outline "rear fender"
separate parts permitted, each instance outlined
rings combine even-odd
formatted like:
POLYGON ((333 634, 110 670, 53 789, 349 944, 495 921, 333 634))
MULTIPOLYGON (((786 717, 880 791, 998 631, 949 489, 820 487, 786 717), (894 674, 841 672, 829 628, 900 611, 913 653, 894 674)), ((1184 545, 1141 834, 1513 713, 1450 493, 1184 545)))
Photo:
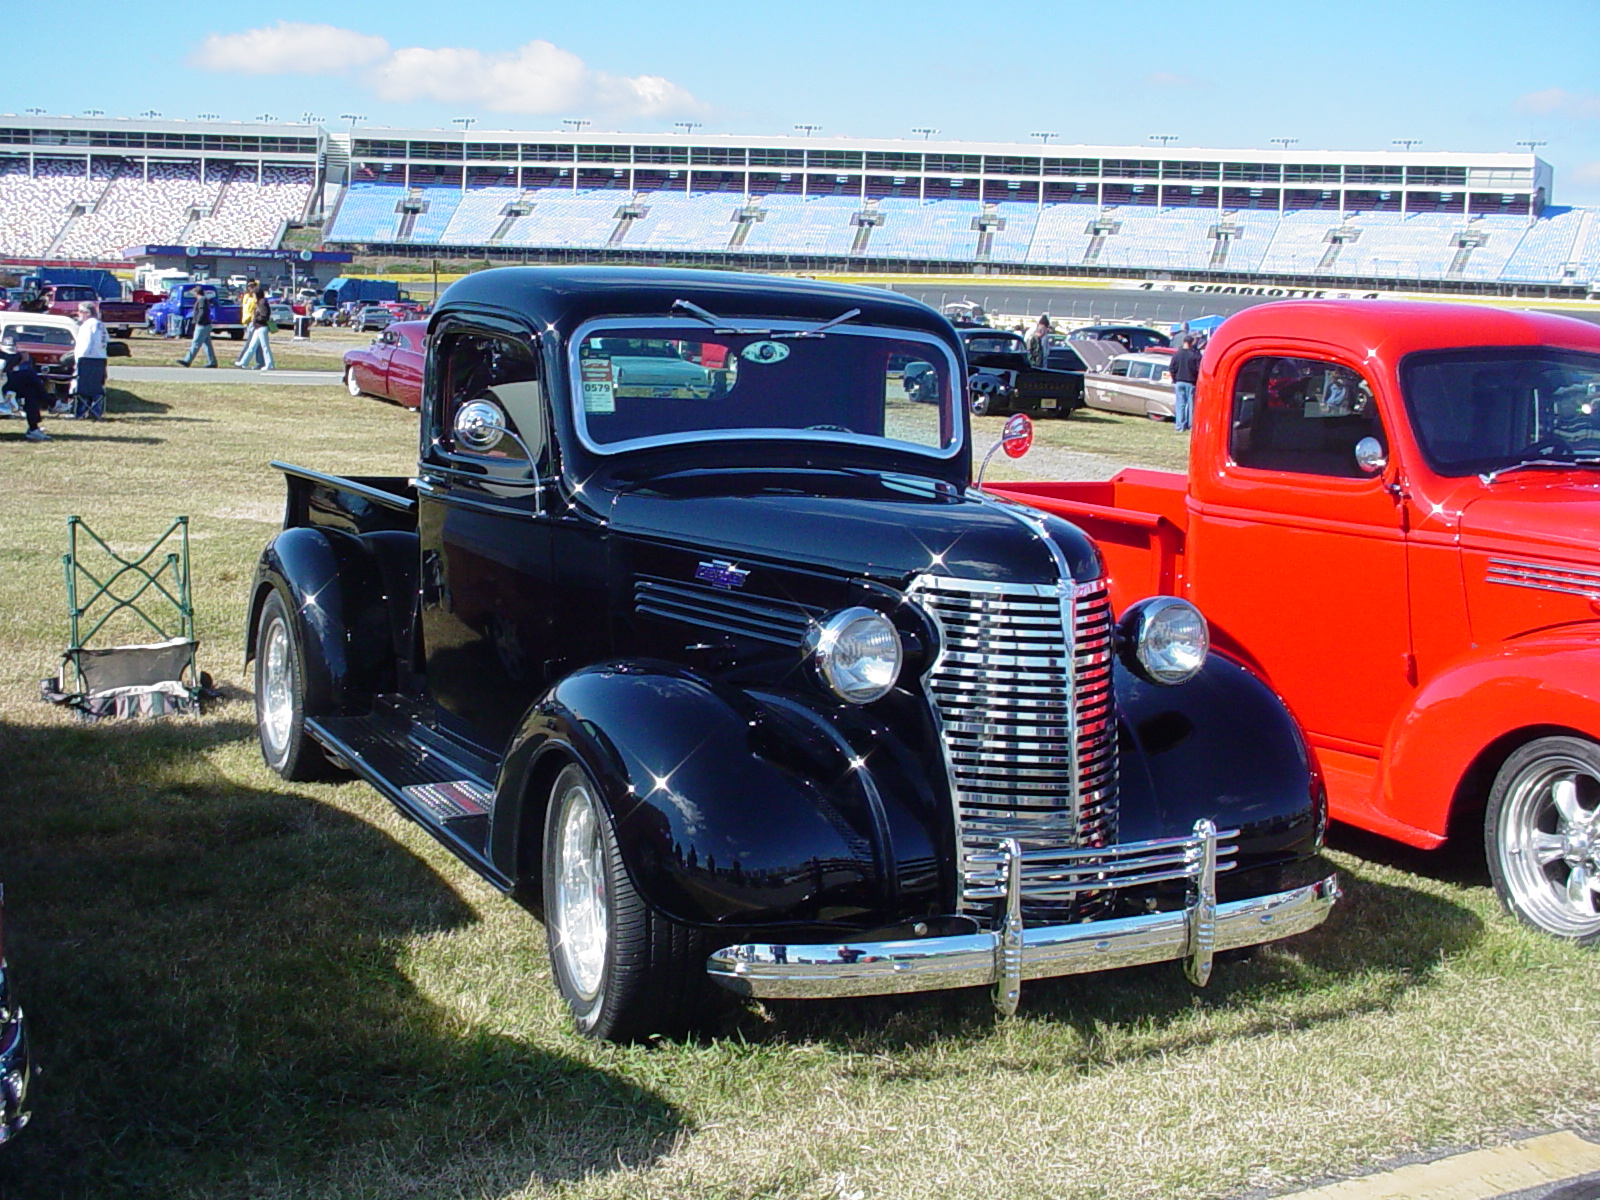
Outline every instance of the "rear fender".
POLYGON ((650 905, 676 921, 694 925, 814 926, 829 922, 866 928, 937 911, 943 890, 926 815, 939 807, 897 746, 880 739, 870 753, 857 752, 849 737, 803 701, 721 686, 668 663, 616 663, 586 668, 562 680, 529 714, 513 740, 498 785, 489 853, 497 868, 537 895, 548 785, 565 762, 577 760, 589 769, 614 820, 630 878, 650 905))
POLYGON ((1426 681, 1409 708, 1396 717, 1380 767, 1377 804, 1383 813, 1428 835, 1426 845, 1448 836, 1456 807, 1482 804, 1487 787, 1505 756, 1525 741, 1552 730, 1569 730, 1600 741, 1600 651, 1590 626, 1555 630, 1475 649, 1426 681))
POLYGON ((268 592, 275 587, 284 593, 299 624, 309 688, 329 697, 336 711, 365 711, 375 693, 394 689, 396 654, 384 574, 377 555, 358 536, 300 526, 282 532, 267 545, 256 568, 246 640, 246 663, 254 658, 257 622, 268 592))

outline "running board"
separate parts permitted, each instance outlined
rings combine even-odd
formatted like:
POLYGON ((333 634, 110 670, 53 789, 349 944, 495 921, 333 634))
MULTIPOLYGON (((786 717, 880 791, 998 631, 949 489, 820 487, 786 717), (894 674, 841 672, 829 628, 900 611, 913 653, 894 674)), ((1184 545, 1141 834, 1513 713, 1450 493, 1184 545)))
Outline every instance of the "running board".
POLYGON ((503 893, 512 891, 515 885, 489 862, 486 851, 493 798, 492 785, 478 778, 424 737, 414 723, 398 714, 372 714, 367 716, 307 718, 306 729, 334 757, 388 798, 403 814, 428 830, 438 841, 503 893))

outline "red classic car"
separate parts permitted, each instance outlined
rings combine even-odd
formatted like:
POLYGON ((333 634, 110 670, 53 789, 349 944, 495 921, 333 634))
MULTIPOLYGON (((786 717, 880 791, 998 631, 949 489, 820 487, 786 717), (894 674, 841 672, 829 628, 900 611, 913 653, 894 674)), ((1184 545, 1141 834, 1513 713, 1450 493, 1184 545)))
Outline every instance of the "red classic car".
POLYGON ((396 322, 380 332, 369 347, 347 351, 344 356, 345 385, 352 396, 368 394, 387 399, 413 410, 420 407, 427 322, 423 321, 396 322))
POLYGON ((1352 301, 1277 303, 1247 310, 1222 324, 1204 353, 1188 475, 1129 469, 1106 482, 1006 483, 990 490, 1069 518, 1099 540, 1117 609, 1157 592, 1186 597, 1207 614, 1214 647, 1259 669, 1303 722, 1324 771, 1332 817, 1420 848, 1483 837, 1490 876, 1509 911, 1532 926, 1572 940, 1600 943, 1600 411, 1600 327, 1572 318, 1459 306, 1352 301))

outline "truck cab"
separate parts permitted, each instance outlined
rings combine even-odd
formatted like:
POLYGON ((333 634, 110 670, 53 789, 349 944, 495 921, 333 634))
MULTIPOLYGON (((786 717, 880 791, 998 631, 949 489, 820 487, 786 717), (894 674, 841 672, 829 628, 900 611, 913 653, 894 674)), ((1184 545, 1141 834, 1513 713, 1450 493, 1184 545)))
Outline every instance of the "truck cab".
POLYGON ((1114 601, 1121 605, 1164 586, 1205 611, 1216 643, 1269 678, 1305 726, 1327 774, 1334 818, 1421 848, 1482 837, 1491 877, 1508 911, 1537 929, 1583 942, 1600 938, 1600 550, 1600 327, 1575 319, 1478 307, 1364 302, 1277 302, 1233 316, 1213 335, 1202 364, 1188 477, 1133 470, 1102 484, 1028 483, 996 490, 1084 524, 1107 546, 1114 601))
POLYGON ((991 984, 1002 1011, 1015 1010, 1024 979, 1174 960, 1202 984, 1217 952, 1290 935, 1322 922, 1339 891, 1314 865, 1325 813, 1320 770, 1284 707, 1252 671, 1205 648, 1204 623, 1184 600, 1158 597, 1113 621, 1097 546, 1072 524, 976 492, 961 343, 948 321, 920 303, 877 290, 724 273, 608 268, 515 268, 479 272, 451 286, 431 315, 415 475, 346 479, 287 464, 287 526, 265 549, 254 579, 247 636, 264 760, 287 779, 355 771, 494 885, 544 918, 556 984, 582 1033, 623 1040, 685 1029, 704 1018, 714 994, 805 999, 991 984), (928 378, 911 400, 903 376, 914 363, 928 378))

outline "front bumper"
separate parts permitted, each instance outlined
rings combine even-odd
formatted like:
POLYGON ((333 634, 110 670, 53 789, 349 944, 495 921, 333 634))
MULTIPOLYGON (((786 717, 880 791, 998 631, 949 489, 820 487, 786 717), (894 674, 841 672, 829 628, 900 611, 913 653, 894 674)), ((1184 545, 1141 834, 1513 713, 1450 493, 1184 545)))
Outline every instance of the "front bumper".
POLYGON ((869 942, 786 945, 750 944, 729 946, 711 955, 706 966, 713 980, 740 994, 760 998, 802 999, 904 993, 993 984, 996 1006, 1007 1015, 1016 1011, 1022 980, 1062 976, 1181 959, 1192 982, 1203 986, 1209 979, 1214 954, 1288 937, 1321 925, 1341 893, 1335 876, 1287 891, 1223 903, 1216 901, 1217 833, 1209 821, 1200 821, 1188 843, 1193 849, 1192 887, 1185 909, 1064 925, 1023 928, 1021 916, 1022 853, 1015 841, 1005 842, 1006 910, 994 929, 966 934, 869 942))

